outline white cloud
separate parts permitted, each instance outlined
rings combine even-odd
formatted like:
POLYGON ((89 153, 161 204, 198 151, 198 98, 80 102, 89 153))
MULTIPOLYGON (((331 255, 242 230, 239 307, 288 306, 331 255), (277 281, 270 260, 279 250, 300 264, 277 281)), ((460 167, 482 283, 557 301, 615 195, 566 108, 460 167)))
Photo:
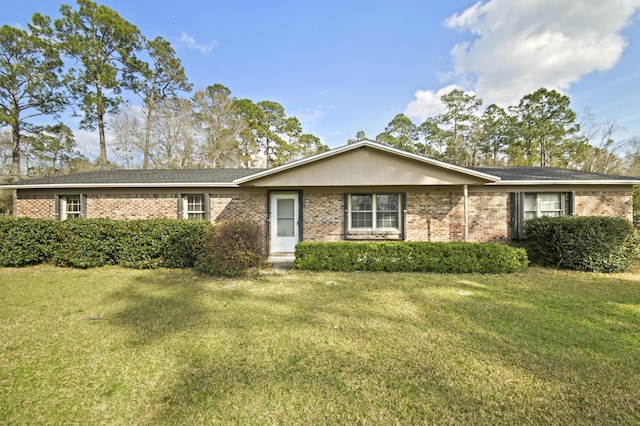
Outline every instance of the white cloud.
MULTIPOLYGON (((541 87, 566 91, 583 76, 592 72, 609 70, 618 62, 627 44, 621 34, 640 5, 640 0, 490 0, 478 2, 469 8, 448 18, 444 23, 446 27, 472 33, 471 39, 455 45, 451 51, 454 67, 454 81, 465 89, 473 91, 488 104, 497 103, 504 106, 517 103, 521 97, 541 87)), ((426 110, 433 104, 432 91, 417 91, 416 98, 407 108, 407 112, 426 110)))
POLYGON ((219 43, 215 40, 210 41, 208 44, 199 44, 194 37, 186 33, 182 33, 179 41, 189 49, 198 51, 204 55, 208 55, 219 43))
POLYGON ((423 121, 427 118, 438 114, 444 112, 444 108, 440 99, 442 96, 459 87, 456 85, 450 85, 436 91, 430 90, 418 90, 415 94, 416 99, 409 103, 404 113, 407 117, 423 121))

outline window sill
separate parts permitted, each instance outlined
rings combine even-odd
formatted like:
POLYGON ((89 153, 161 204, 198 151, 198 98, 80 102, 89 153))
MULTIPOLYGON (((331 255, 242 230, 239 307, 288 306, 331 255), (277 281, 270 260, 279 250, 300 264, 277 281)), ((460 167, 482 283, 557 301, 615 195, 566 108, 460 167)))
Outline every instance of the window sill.
POLYGON ((350 240, 402 240, 402 235, 401 231, 396 229, 378 230, 366 229, 368 230, 349 230, 347 234, 345 239, 350 240))

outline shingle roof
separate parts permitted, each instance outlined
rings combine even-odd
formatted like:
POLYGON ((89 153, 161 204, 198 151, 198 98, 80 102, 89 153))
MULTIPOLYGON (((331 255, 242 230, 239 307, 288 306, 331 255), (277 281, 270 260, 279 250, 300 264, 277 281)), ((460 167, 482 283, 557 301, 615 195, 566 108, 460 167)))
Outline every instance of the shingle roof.
POLYGON ((166 170, 154 169, 152 170, 109 170, 95 171, 23 181, 14 185, 19 186, 85 184, 141 184, 145 185, 154 184, 179 184, 183 183, 192 184, 196 183, 211 184, 231 183, 236 179, 262 171, 264 169, 176 169, 166 170))
POLYGON ((621 181, 638 180, 638 178, 590 172, 566 169, 547 167, 472 167, 472 169, 500 177, 502 181, 621 181))

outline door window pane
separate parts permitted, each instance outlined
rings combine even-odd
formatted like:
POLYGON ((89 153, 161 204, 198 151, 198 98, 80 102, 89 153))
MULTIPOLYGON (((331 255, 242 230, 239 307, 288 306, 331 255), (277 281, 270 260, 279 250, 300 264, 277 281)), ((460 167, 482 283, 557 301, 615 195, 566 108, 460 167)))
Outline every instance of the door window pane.
POLYGON ((295 201, 292 199, 277 199, 277 236, 286 237, 290 237, 295 236, 295 201))

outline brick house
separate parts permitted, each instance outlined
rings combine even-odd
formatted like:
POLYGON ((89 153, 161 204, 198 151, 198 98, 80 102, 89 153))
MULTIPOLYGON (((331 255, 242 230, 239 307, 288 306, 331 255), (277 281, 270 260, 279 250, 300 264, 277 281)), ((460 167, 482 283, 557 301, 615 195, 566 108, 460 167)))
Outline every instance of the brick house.
POLYGON ((16 190, 13 215, 60 220, 79 217, 127 220, 158 218, 203 218, 213 222, 236 218, 248 218, 265 224, 267 245, 270 256, 290 254, 298 241, 382 240, 502 242, 519 238, 524 220, 541 215, 607 215, 632 219, 632 189, 639 179, 562 169, 531 167, 484 167, 466 168, 434 160, 368 141, 363 141, 271 169, 135 170, 98 171, 26 181, 4 187, 16 190))

